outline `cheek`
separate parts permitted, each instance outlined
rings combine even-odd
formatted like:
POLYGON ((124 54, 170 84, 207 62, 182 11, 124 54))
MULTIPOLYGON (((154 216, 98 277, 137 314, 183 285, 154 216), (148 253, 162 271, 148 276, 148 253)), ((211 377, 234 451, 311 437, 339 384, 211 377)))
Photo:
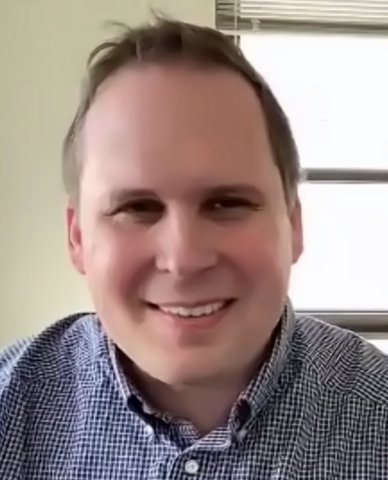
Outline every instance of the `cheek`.
POLYGON ((239 265, 239 268, 247 274, 247 276, 255 281, 265 278, 269 283, 283 281, 285 276, 287 278, 290 267, 291 259, 291 242, 289 239, 289 232, 286 228, 282 228, 275 224, 264 226, 253 225, 239 233, 238 237, 230 238, 229 249, 231 253, 229 256, 234 258, 235 263, 239 265))
POLYGON ((138 235, 131 235, 130 238, 127 234, 111 229, 101 229, 93 238, 87 249, 86 258, 86 265, 87 275, 92 283, 105 291, 100 293, 104 295, 108 292, 117 296, 128 298, 129 292, 136 292, 140 284, 152 257, 148 252, 147 244, 144 239, 138 235))

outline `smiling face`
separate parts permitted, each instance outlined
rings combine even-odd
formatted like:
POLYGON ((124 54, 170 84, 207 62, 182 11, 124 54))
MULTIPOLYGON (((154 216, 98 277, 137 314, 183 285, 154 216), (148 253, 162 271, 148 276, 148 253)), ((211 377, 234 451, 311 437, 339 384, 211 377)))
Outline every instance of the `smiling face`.
POLYGON ((302 249, 302 239, 299 203, 287 208, 279 172, 273 160, 260 103, 251 87, 235 73, 224 70, 195 69, 188 66, 145 66, 122 70, 103 84, 85 120, 81 149, 83 163, 78 212, 70 205, 68 209, 69 242, 73 263, 86 276, 98 315, 109 336, 140 370, 167 384, 192 383, 235 375, 247 369, 263 351, 279 319, 287 293, 291 265, 298 259, 302 249))

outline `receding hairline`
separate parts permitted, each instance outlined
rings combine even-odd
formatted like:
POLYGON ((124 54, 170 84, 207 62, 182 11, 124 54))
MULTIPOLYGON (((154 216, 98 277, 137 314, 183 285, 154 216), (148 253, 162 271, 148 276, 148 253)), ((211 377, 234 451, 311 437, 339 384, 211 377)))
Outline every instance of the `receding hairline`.
MULTIPOLYGON (((130 63, 121 67, 111 75, 104 79, 96 89, 89 105, 83 116, 83 121, 79 125, 84 124, 89 113, 95 103, 105 90, 111 87, 117 78, 122 75, 128 73, 145 73, 154 69, 163 71, 164 70, 178 71, 197 74, 197 73, 224 74, 232 77, 236 80, 238 79, 251 93, 253 98, 266 118, 263 111, 262 101, 252 84, 238 70, 229 68, 224 65, 213 64, 209 62, 203 63, 199 61, 195 61, 188 59, 174 59, 168 62, 152 62, 130 63)), ((130 80, 128 77, 128 85, 130 85, 130 80)))
POLYGON ((147 72, 148 69, 173 69, 196 73, 223 73, 233 76, 238 79, 251 91, 252 95, 257 104, 260 114, 263 119, 266 130, 268 130, 265 113, 263 109, 262 101, 255 90, 251 82, 237 69, 230 68, 222 64, 213 63, 209 61, 202 61, 189 58, 172 58, 165 61, 150 61, 146 60, 141 62, 129 62, 119 68, 110 75, 105 78, 98 86, 91 97, 91 101, 84 113, 77 126, 76 135, 74 139, 74 148, 78 157, 77 161, 82 164, 83 160, 82 155, 82 147, 85 125, 91 110, 96 102, 103 93, 112 86, 111 84, 122 74, 133 72, 147 72))
POLYGON ((156 21, 132 28, 122 24, 117 24, 122 30, 122 34, 97 46, 89 56, 85 87, 74 118, 63 143, 62 158, 62 169, 65 187, 70 197, 77 197, 82 169, 78 146, 85 119, 99 91, 114 76, 121 70, 159 64, 165 66, 176 64, 203 69, 220 69, 238 73, 254 90, 263 111, 273 155, 281 174, 284 190, 287 197, 295 191, 300 179, 300 169, 298 153, 286 115, 263 77, 250 63, 239 48, 231 39, 215 29, 158 17, 156 21))

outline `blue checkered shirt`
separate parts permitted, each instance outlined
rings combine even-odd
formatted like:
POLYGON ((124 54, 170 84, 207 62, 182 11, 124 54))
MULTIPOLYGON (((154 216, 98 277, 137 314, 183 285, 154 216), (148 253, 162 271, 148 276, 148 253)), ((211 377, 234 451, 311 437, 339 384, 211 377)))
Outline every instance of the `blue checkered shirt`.
POLYGON ((190 425, 152 412, 135 389, 125 378, 114 347, 107 338, 95 314, 77 315, 61 320, 33 339, 8 348, 0 354, 0 480, 40 479, 93 480, 197 480, 257 479, 264 480, 317 480, 330 479, 363 480, 388 478, 388 359, 374 347, 355 334, 310 318, 297 318, 288 307, 279 324, 279 331, 272 355, 236 403, 225 425, 201 438, 190 425))

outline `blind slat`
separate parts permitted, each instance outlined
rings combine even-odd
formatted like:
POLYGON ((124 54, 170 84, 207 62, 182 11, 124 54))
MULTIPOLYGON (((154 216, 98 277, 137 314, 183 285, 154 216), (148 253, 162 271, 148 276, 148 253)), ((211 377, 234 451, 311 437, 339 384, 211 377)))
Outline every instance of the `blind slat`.
POLYGON ((384 27, 388 28, 388 0, 350 0, 346 1, 332 0, 216 0, 216 13, 217 27, 223 30, 240 30, 253 29, 259 25, 265 27, 266 23, 273 24, 277 22, 282 23, 322 24, 335 26, 339 25, 353 27, 384 27))

